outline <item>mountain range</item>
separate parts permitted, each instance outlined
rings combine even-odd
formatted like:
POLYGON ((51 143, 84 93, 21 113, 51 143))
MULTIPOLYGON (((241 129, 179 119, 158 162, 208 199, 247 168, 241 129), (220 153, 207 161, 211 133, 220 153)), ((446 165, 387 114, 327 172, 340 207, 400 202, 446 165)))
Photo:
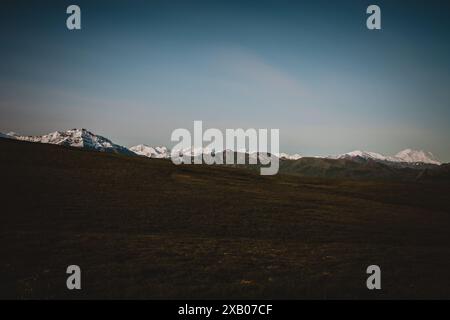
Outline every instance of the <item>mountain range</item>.
POLYGON ((394 156, 386 156, 378 153, 358 150, 336 156, 330 156, 327 158, 334 159, 356 159, 358 158, 383 162, 404 163, 424 163, 429 164, 440 165, 441 163, 431 152, 427 152, 420 150, 405 149, 399 152, 394 156))
MULTIPOLYGON (((73 129, 65 131, 56 131, 45 135, 31 136, 23 136, 12 132, 6 133, 0 133, 0 138, 7 138, 25 141, 51 144, 75 147, 104 152, 143 156, 153 158, 165 159, 170 158, 170 150, 164 146, 153 147, 143 144, 138 145, 128 148, 112 142, 111 140, 99 135, 97 135, 86 129, 73 129)), ((343 154, 324 157, 304 157, 299 154, 290 155, 282 152, 278 155, 281 160, 289 160, 296 161, 307 158, 331 160, 348 160, 356 162, 376 162, 396 167, 401 166, 430 166, 442 164, 432 153, 420 150, 405 149, 393 156, 386 156, 375 152, 361 151, 358 150, 343 154)), ((204 149, 192 149, 190 148, 182 151, 183 154, 191 156, 198 156, 204 153, 208 153, 211 151, 204 149)), ((226 150, 225 154, 234 151, 226 150)), ((250 157, 257 155, 251 154, 250 157)))

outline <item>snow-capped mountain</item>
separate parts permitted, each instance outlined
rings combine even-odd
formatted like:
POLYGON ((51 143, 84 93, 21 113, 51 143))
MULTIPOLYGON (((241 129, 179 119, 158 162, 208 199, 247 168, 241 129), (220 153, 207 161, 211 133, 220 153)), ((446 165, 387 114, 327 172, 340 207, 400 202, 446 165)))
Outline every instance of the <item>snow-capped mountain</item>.
MULTIPOLYGON (((164 146, 157 147, 153 147, 143 144, 142 144, 129 148, 129 149, 139 155, 145 156, 151 158, 170 158, 172 150, 171 150, 164 146)), ((187 148, 178 150, 177 154, 186 156, 195 157, 206 154, 210 154, 214 153, 213 150, 205 148, 196 148, 190 147, 192 148, 187 148)))
POLYGON ((401 163, 416 164, 430 164, 439 165, 442 163, 436 159, 432 153, 420 150, 420 151, 410 149, 406 149, 401 151, 394 156, 386 156, 378 153, 358 150, 343 154, 335 156, 330 156, 327 158, 334 159, 352 159, 361 158, 367 160, 371 160, 385 162, 401 163))
POLYGON ((182 154, 188 156, 196 157, 205 154, 211 154, 215 153, 213 149, 205 148, 197 148, 192 147, 188 148, 184 148, 186 149, 179 150, 178 154, 182 154))
POLYGON ((301 155, 296 153, 297 154, 292 154, 292 155, 285 153, 280 153, 279 156, 279 158, 283 159, 292 160, 297 160, 301 158, 303 157, 301 155))
POLYGON ((402 151, 401 151, 395 155, 395 158, 400 160, 404 162, 413 163, 424 163, 440 165, 442 163, 430 152, 426 152, 421 150, 419 151, 410 149, 406 149, 402 151))
POLYGON ((126 148, 114 143, 110 140, 102 136, 93 133, 83 128, 81 129, 73 129, 65 131, 56 131, 45 135, 31 136, 22 136, 11 132, 6 135, 11 138, 23 141, 42 143, 59 145, 75 147, 89 149, 104 152, 108 152, 128 154, 134 154, 126 148))
POLYGON ((151 147, 143 144, 139 144, 141 145, 134 146, 128 149, 138 155, 139 155, 151 158, 169 158, 170 156, 170 151, 166 148, 168 147, 151 147))
MULTIPOLYGON (((373 152, 356 150, 348 153, 325 157, 329 159, 360 159, 377 161, 386 163, 405 164, 428 164, 441 165, 440 161, 436 159, 432 153, 423 151, 418 151, 409 149, 405 149, 394 156, 386 156, 379 153, 373 152)), ((142 144, 130 148, 130 150, 137 154, 151 158, 170 158, 171 152, 167 147, 152 147, 142 144)), ((205 148, 189 148, 180 150, 180 154, 181 154, 193 157, 197 157, 203 154, 211 154, 212 150, 205 148)), ((278 158, 286 160, 297 160, 302 158, 303 156, 299 154, 295 154, 279 153, 278 158)), ((229 156, 235 152, 231 150, 223 151, 224 156, 229 156)), ((250 153, 248 157, 252 158, 259 157, 257 153, 250 153)), ((264 155, 259 155, 262 159, 259 160, 268 161, 264 155)), ((315 157, 319 159, 323 157, 315 157)))
MULTIPOLYGON (((22 136, 13 132, 5 133, 0 133, 0 138, 6 138, 32 142, 44 143, 60 145, 83 148, 99 151, 106 152, 120 153, 130 155, 138 155, 153 158, 162 158, 166 159, 171 157, 171 150, 164 146, 154 147, 142 144, 127 148, 114 143, 110 140, 102 136, 93 133, 85 129, 72 129, 65 131, 56 131, 47 135, 33 136, 22 136)), ((419 150, 406 149, 399 152, 394 156, 388 156, 374 152, 357 150, 343 154, 325 157, 324 158, 331 159, 370 160, 394 165, 407 166, 424 164, 427 165, 439 165, 442 163, 430 152, 419 150)), ((181 154, 193 157, 197 157, 203 154, 212 154, 212 150, 205 148, 192 148, 180 150, 181 154)), ((286 160, 298 160, 304 157, 299 154, 295 154, 279 153, 278 158, 286 160)), ((248 157, 253 158, 260 156, 260 160, 268 160, 264 156, 257 153, 250 153, 248 157)), ((234 155, 235 151, 230 150, 223 151, 225 157, 234 155)), ((243 150, 239 153, 246 153, 243 150)))
POLYGON ((327 157, 333 159, 351 159, 359 157, 367 160, 386 161, 397 161, 397 159, 374 152, 366 151, 354 150, 356 151, 349 152, 344 154, 332 156, 327 157))
MULTIPOLYGON (((233 157, 237 154, 245 155, 246 154, 245 150, 237 151, 229 150, 229 149, 221 151, 214 151, 213 149, 205 148, 196 148, 192 147, 179 150, 180 151, 176 154, 191 157, 198 157, 206 155, 213 155, 220 153, 222 153, 224 159, 229 157, 233 157)), ((139 144, 141 145, 134 146, 128 149, 139 155, 144 156, 151 158, 171 158, 171 151, 166 147, 151 147, 143 144, 139 144)), ((269 156, 264 154, 258 153, 247 153, 250 159, 258 159, 264 162, 269 162, 269 156)), ((297 154, 294 155, 282 154, 283 158, 292 160, 296 160, 302 157, 297 154)))

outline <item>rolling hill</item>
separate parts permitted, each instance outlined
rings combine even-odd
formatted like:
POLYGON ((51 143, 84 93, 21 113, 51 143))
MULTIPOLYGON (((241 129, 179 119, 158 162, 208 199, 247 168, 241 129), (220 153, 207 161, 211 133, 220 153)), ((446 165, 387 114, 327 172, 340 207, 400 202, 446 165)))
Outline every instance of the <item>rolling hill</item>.
MULTIPOLYGON (((39 144, 0 138, 1 211, 0 216, 0 297, 7 298, 317 298, 449 298, 450 284, 446 279, 450 265, 450 185, 446 179, 428 179, 412 181, 353 179, 312 177, 282 174, 274 176, 261 176, 256 172, 242 168, 196 165, 175 166, 168 159, 151 159, 48 144, 39 144), (66 290, 66 267, 73 263, 82 268, 82 291, 66 290), (382 272, 382 291, 366 290, 366 267, 373 264, 380 265, 382 272)), ((304 172, 319 170, 311 159, 298 159, 303 162, 304 172)), ((345 159, 333 163, 336 167, 349 165, 345 159)), ((329 165, 331 160, 322 160, 320 168, 329 165)))

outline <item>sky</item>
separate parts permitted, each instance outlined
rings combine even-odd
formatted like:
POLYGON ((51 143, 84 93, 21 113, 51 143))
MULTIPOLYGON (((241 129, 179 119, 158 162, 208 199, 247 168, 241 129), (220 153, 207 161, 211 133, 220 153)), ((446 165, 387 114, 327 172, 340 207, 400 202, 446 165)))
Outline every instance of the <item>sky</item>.
POLYGON ((305 155, 325 155, 345 153, 357 149, 392 155, 405 148, 421 149, 432 152, 442 161, 450 161, 450 3, 446 1, 265 1, 234 0, 220 1, 83 1, 79 0, 37 1, 5 0, 0 5, 0 131, 32 135, 83 127, 125 146, 140 144, 171 146, 170 135, 175 128, 193 129, 193 120, 203 120, 203 128, 274 128, 280 130, 280 151, 305 155), (81 30, 70 31, 66 27, 66 7, 75 3, 81 7, 81 30), (368 30, 366 9, 371 3, 381 7, 381 30, 368 30))

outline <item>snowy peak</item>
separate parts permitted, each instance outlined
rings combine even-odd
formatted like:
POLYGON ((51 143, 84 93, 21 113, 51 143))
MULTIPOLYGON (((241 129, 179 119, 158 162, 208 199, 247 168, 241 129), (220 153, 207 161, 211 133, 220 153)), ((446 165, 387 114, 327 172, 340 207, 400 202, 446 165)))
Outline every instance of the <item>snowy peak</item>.
POLYGON ((165 147, 151 147, 143 144, 139 144, 141 145, 134 146, 128 149, 138 155, 139 155, 151 158, 169 158, 170 154, 169 150, 165 147))
MULTIPOLYGON (((248 154, 250 158, 267 158, 269 157, 259 153, 249 153, 245 150, 234 151, 229 149, 221 151, 216 150, 208 148, 197 148, 191 147, 189 148, 181 149, 177 154, 186 156, 191 157, 198 157, 204 155, 213 155, 217 153, 222 152, 225 157, 234 156, 235 153, 248 154)), ((152 147, 144 144, 140 144, 129 148, 129 150, 139 155, 151 158, 171 158, 171 151, 166 147, 152 147)), ((298 154, 289 155, 285 153, 281 153, 277 156, 280 158, 290 160, 299 160, 302 156, 298 154)))
POLYGON ((294 160, 298 160, 299 159, 303 157, 301 155, 296 153, 297 154, 292 154, 292 155, 285 153, 280 153, 279 156, 280 159, 294 160))
POLYGON ((426 152, 422 150, 418 150, 406 149, 402 151, 401 151, 395 155, 395 159, 396 158, 404 162, 415 163, 424 163, 440 165, 442 163, 430 152, 426 152))
POLYGON ((373 152, 356 150, 351 152, 336 156, 331 156, 330 158, 340 159, 353 158, 359 157, 367 160, 367 159, 383 161, 389 160, 390 157, 387 157, 381 154, 373 152))
POLYGON ((21 136, 14 133, 9 133, 8 136, 18 140, 40 143, 53 144, 67 146, 90 149, 98 151, 129 154, 131 153, 128 149, 114 143, 110 140, 102 136, 93 133, 86 129, 83 128, 79 129, 73 129, 65 131, 56 131, 45 135, 31 136, 21 136))
MULTIPOLYGON (((325 157, 329 159, 346 159, 353 160, 360 159, 369 160, 387 163, 408 164, 406 165, 417 164, 428 164, 439 165, 442 163, 434 157, 432 153, 428 152, 406 149, 393 156, 388 156, 374 152, 357 150, 343 154, 325 157)), ((142 144, 130 148, 131 151, 139 155, 151 158, 170 158, 171 152, 167 147, 152 147, 142 144)), ((194 157, 204 154, 210 154, 215 152, 206 148, 191 148, 187 148, 179 151, 179 154, 194 157)), ((278 153, 278 158, 286 160, 297 160, 302 158, 303 156, 299 154, 278 153)), ((233 153, 236 151, 229 150, 224 150, 224 154, 233 153)), ((252 157, 258 156, 258 153, 250 153, 249 156, 252 157)), ((237 152, 246 153, 245 149, 237 152)))
POLYGON ((419 151, 410 149, 406 149, 401 151, 394 156, 386 156, 378 153, 366 151, 362 151, 358 150, 336 156, 331 156, 327 158, 336 159, 347 159, 362 158, 366 160, 370 160, 388 162, 404 163, 413 164, 417 163, 422 164, 430 164, 439 165, 442 163, 436 159, 432 153, 423 151, 419 151))
MULTIPOLYGON (((166 146, 153 147, 143 144, 139 144, 128 149, 139 155, 144 156, 151 158, 170 158, 171 154, 171 150, 169 150, 166 146)), ((182 149, 178 150, 178 154, 187 156, 191 156, 195 157, 204 154, 211 154, 212 150, 205 148, 195 148, 191 147, 191 148, 182 149)))

